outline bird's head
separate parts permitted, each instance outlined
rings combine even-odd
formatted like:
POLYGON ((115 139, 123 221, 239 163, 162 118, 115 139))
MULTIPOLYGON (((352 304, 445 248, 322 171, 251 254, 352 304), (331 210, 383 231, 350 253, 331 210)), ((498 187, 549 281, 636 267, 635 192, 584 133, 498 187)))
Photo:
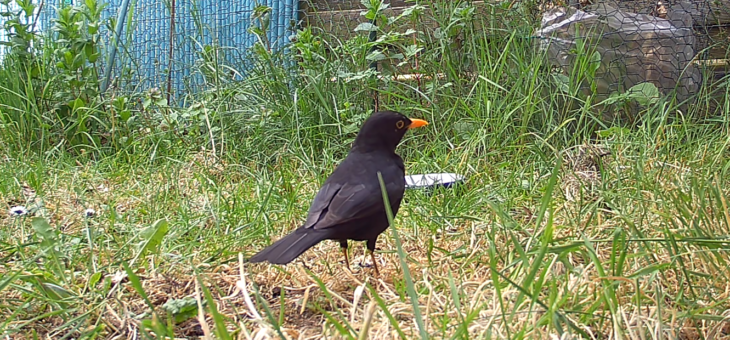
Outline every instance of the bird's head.
POLYGON ((353 144, 353 150, 367 151, 380 150, 385 150, 394 152, 400 142, 405 134, 409 129, 416 128, 428 125, 427 121, 413 118, 409 118, 400 113, 392 111, 381 111, 373 114, 365 120, 353 144))

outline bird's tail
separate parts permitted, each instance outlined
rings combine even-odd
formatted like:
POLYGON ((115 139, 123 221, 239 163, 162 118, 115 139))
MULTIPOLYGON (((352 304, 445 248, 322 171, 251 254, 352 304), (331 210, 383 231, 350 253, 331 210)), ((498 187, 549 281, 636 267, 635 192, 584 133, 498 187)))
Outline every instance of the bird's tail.
POLYGON ((328 233, 322 230, 316 230, 300 228, 264 249, 249 259, 248 262, 253 263, 267 261, 273 264, 286 264, 292 261, 304 252, 318 243, 327 238, 328 233))

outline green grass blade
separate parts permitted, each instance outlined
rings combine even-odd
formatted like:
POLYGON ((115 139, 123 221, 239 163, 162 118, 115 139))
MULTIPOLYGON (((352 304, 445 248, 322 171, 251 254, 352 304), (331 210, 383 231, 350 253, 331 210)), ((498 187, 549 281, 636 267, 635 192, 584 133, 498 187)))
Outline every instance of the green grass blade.
POLYGON ((423 320, 420 308, 420 304, 418 300, 418 296, 414 286, 413 280, 406 260, 407 256, 404 252, 400 238, 393 222, 393 214, 391 210, 387 192, 381 173, 378 171, 378 177, 389 223, 396 245, 401 265, 406 283, 407 292, 410 298, 413 309, 415 319, 418 326, 421 339, 425 340, 429 338, 428 332, 425 328, 425 324, 423 320))

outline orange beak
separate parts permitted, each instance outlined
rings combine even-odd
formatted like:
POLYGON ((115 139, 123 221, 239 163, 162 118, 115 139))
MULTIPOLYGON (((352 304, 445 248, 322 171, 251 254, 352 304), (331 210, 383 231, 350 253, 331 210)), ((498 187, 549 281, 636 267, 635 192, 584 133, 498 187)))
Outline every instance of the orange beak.
POLYGON ((422 127, 428 125, 428 122, 424 120, 418 119, 409 119, 411 120, 411 124, 407 127, 410 129, 422 127))

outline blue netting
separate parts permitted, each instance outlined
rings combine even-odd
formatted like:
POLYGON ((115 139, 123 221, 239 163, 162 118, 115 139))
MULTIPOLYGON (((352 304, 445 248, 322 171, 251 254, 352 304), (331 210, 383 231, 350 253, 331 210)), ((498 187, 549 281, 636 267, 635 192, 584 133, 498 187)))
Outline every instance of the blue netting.
MULTIPOLYGON (((168 82, 168 69, 171 73, 171 90, 176 97, 199 89, 205 82, 198 69, 205 46, 215 46, 219 62, 243 73, 247 67, 246 54, 256 40, 255 35, 248 32, 252 22, 251 15, 255 6, 261 4, 271 8, 268 36, 272 49, 278 49, 286 45, 289 37, 294 31, 298 10, 298 0, 175 0, 174 35, 169 35, 173 22, 171 12, 173 0, 131 0, 128 8, 124 31, 112 73, 112 86, 121 91, 129 91, 158 87, 166 91, 168 82), (171 38, 173 42, 172 59, 169 51, 171 38)), ((79 0, 51 0, 38 2, 38 16, 37 29, 46 34, 56 16, 56 9, 64 4, 83 3, 79 0)), ((103 11, 103 18, 111 24, 116 19, 123 0, 112 0, 103 11)), ((106 63, 112 44, 111 30, 103 28, 104 47, 102 63, 106 63)), ((0 36, 3 41, 7 38, 0 36)))
MULTIPOLYGON (((272 48, 283 47, 288 41, 288 36, 292 34, 296 18, 298 0, 268 0, 264 1, 244 0, 217 1, 213 0, 175 0, 174 37, 170 36, 172 1, 133 0, 128 11, 131 22, 125 35, 114 74, 117 78, 125 70, 131 72, 130 83, 122 84, 124 89, 135 85, 141 88, 159 87, 165 89, 167 85, 168 67, 172 73, 172 93, 178 95, 188 92, 195 92, 205 82, 198 69, 205 46, 216 46, 218 62, 226 64, 242 73, 247 68, 246 53, 256 40, 255 36, 247 31, 252 25, 251 15, 257 3, 271 7, 271 21, 268 38, 272 43, 272 48), (173 38, 173 50, 171 59, 169 48, 173 38)), ((117 3, 108 7, 116 14, 121 4, 117 3)))

